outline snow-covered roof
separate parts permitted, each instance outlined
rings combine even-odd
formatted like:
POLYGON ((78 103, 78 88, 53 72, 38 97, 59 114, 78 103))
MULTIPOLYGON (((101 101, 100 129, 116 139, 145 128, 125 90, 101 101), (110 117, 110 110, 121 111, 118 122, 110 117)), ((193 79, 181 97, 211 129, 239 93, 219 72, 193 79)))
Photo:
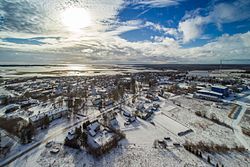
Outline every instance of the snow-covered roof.
POLYGON ((34 122, 43 118, 47 115, 50 116, 55 115, 62 112, 67 112, 67 109, 63 108, 59 108, 45 112, 39 113, 30 117, 29 119, 33 122, 34 122))
POLYGON ((110 123, 113 128, 117 126, 118 124, 118 122, 116 118, 112 118, 114 119, 110 120, 110 123))
POLYGON ((196 91, 199 93, 207 93, 219 96, 223 96, 223 94, 221 93, 216 92, 203 89, 201 90, 196 91))
POLYGON ((100 125, 98 121, 96 121, 87 126, 87 129, 90 130, 95 131, 100 125))
POLYGON ((91 129, 88 131, 89 133, 92 137, 96 135, 96 132, 93 130, 91 129))
POLYGON ((227 89, 227 87, 220 85, 213 85, 212 88, 225 89, 227 89))
POLYGON ((114 133, 110 133, 105 130, 100 133, 96 134, 96 135, 93 139, 93 140, 95 143, 95 145, 92 145, 98 147, 103 145, 112 140, 113 134, 114 133))
POLYGON ((203 94, 197 93, 196 92, 196 96, 205 97, 210 98, 214 98, 212 99, 216 98, 219 99, 217 97, 210 95, 203 94))

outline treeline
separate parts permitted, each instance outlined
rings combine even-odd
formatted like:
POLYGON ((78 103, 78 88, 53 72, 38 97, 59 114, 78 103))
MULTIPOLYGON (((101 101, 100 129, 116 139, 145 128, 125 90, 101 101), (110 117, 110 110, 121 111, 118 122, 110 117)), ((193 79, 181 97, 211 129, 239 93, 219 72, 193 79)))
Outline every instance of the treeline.
POLYGON ((183 144, 184 148, 185 148, 189 150, 198 150, 203 152, 204 150, 204 152, 213 153, 225 153, 233 151, 239 152, 243 152, 247 151, 244 147, 240 146, 231 147, 231 148, 224 144, 222 145, 211 143, 205 143, 201 141, 195 144, 196 143, 188 142, 186 141, 184 145, 183 144))
POLYGON ((35 134, 35 130, 34 126, 30 123, 29 123, 23 119, 19 117, 17 118, 6 118, 0 117, 0 128, 4 129, 7 132, 11 135, 12 135, 18 138, 22 144, 30 143, 31 142, 33 137, 35 134))
POLYGON ((220 162, 216 162, 212 163, 211 158, 209 155, 204 155, 205 152, 210 153, 226 153, 230 151, 244 152, 248 151, 243 147, 236 146, 231 148, 230 148, 224 144, 222 145, 215 144, 213 143, 209 143, 211 144, 201 142, 201 141, 196 144, 192 143, 193 142, 188 142, 186 141, 183 145, 186 150, 193 154, 202 159, 205 159, 207 162, 208 163, 214 166, 219 167, 219 166, 224 167, 224 165, 220 162))
POLYGON ((214 113, 209 116, 211 117, 207 117, 205 112, 197 111, 196 110, 195 114, 200 117, 207 119, 217 124, 228 128, 232 130, 233 130, 233 128, 227 124, 219 120, 214 113))
POLYGON ((32 139, 35 134, 36 131, 34 127, 31 123, 28 123, 28 124, 22 127, 20 133, 20 140, 22 144, 24 144, 32 142, 32 139))
POLYGON ((249 129, 242 127, 241 126, 242 132, 242 133, 248 136, 250 136, 250 129, 249 129))

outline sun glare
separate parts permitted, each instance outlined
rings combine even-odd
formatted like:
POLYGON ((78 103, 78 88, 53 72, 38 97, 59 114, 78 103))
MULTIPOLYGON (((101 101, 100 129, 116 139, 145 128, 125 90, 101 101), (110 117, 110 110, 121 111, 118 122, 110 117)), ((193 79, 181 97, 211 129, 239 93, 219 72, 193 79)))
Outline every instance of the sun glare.
POLYGON ((69 8, 62 12, 61 17, 62 22, 64 26, 65 26, 71 31, 78 31, 82 29, 91 25, 91 18, 89 13, 83 8, 69 8))

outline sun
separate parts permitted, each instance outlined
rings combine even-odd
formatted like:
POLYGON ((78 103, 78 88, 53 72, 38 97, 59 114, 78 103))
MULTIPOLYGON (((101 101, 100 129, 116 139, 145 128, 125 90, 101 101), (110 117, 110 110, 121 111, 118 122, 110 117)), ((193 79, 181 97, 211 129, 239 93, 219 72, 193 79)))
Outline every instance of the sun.
POLYGON ((68 30, 73 31, 80 31, 82 29, 87 27, 91 25, 91 18, 89 13, 83 8, 67 8, 66 10, 61 13, 61 19, 64 26, 67 27, 68 30))

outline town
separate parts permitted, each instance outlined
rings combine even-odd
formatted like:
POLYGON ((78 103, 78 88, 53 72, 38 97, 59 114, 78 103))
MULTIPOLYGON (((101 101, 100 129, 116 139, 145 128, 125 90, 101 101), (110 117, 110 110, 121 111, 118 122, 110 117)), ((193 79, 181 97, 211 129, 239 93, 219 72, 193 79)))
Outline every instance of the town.
POLYGON ((0 81, 0 166, 28 163, 44 166, 59 166, 63 165, 84 166, 153 166, 192 166, 248 166, 250 162, 249 154, 250 142, 250 79, 248 71, 243 70, 199 71, 157 70, 147 71, 110 75, 86 76, 40 77, 25 77, 5 79, 0 81))

